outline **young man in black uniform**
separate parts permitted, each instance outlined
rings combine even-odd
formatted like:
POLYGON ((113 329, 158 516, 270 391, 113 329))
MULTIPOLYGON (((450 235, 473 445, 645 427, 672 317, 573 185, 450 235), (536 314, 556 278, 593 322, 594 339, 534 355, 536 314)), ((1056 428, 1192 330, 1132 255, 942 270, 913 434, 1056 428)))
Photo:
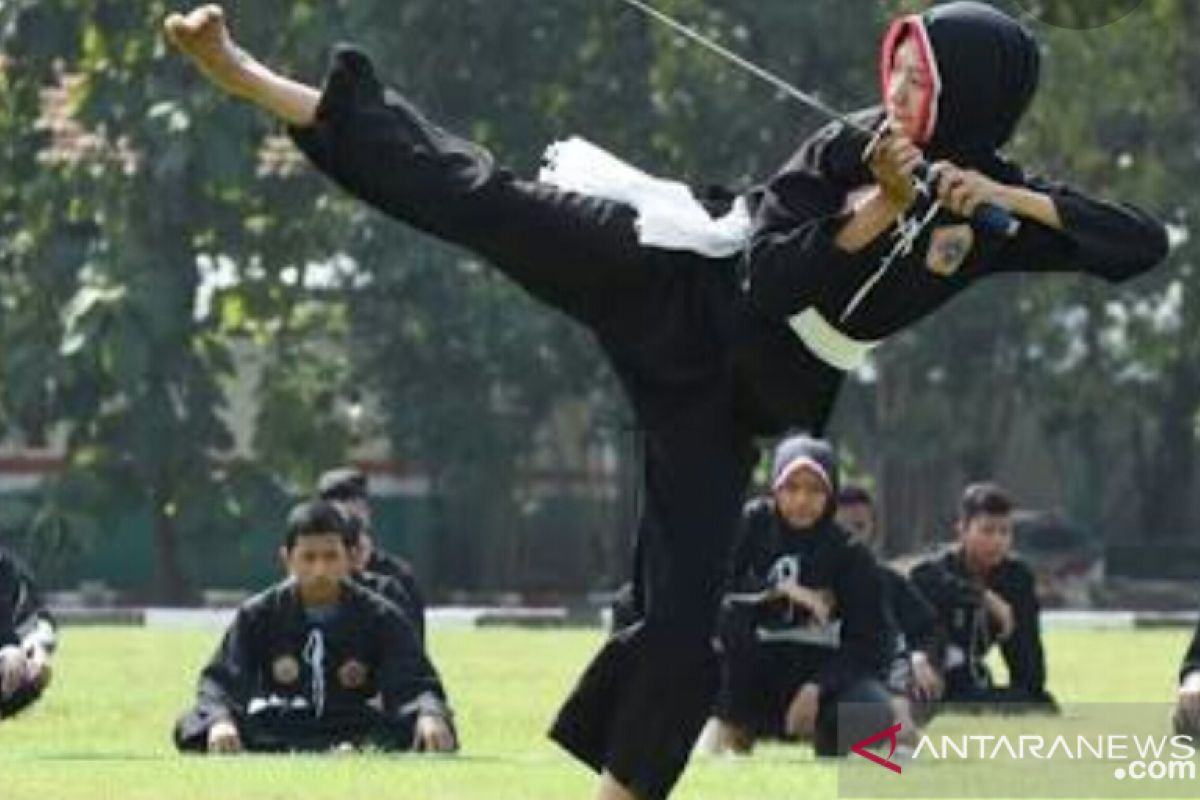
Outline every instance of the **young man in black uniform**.
POLYGON ((457 739, 441 682, 403 614, 390 603, 350 580, 349 549, 353 535, 347 519, 335 505, 317 500, 296 506, 290 513, 282 555, 291 577, 244 603, 199 680, 197 704, 180 719, 175 728, 175 743, 181 751, 219 753, 247 751, 325 751, 344 746, 446 752, 457 750, 457 739))
POLYGON ((1057 704, 1046 688, 1046 671, 1039 619, 1040 608, 1031 569, 1011 553, 1013 500, 995 483, 975 483, 965 489, 961 502, 957 546, 914 567, 910 578, 937 609, 942 644, 941 663, 946 686, 944 703, 972 710, 1056 712, 1057 704), (990 648, 998 643, 1009 671, 1009 686, 996 686, 984 660, 990 648))
MULTIPOLYGON (((937 622, 935 609, 907 577, 891 565, 880 561, 880 577, 886 615, 895 632, 894 658, 888 672, 887 687, 892 692, 898 718, 905 723, 905 732, 915 735, 918 725, 931 717, 933 705, 941 696, 944 684, 938 671, 937 622)), ((883 546, 882 536, 872 496, 863 486, 847 485, 839 490, 836 520, 856 541, 872 550, 878 559, 883 546)))
POLYGON ((51 680, 51 658, 57 645, 55 621, 43 603, 30 571, 8 551, 0 546, 0 721, 14 716, 39 699, 51 680))
POLYGON ((858 543, 834 521, 839 470, 832 449, 823 441, 796 435, 781 442, 774 457, 770 495, 754 499, 745 508, 731 567, 731 592, 722 626, 723 683, 716 710, 718 748, 747 753, 758 737, 810 740, 818 755, 845 754, 849 745, 893 724, 887 691, 881 681, 890 660, 893 632, 885 616, 879 568, 867 547, 858 543), (856 703, 855 724, 839 732, 838 703, 856 703))
MULTIPOLYGON (((860 264, 872 256, 867 239, 889 240, 880 210, 900 208, 911 151, 890 139, 877 149, 869 167, 862 164, 863 138, 838 137, 842 154, 856 144, 854 183, 820 192, 830 207, 789 203, 798 182, 789 172, 728 208, 709 209, 662 181, 638 182, 630 196, 615 190, 631 169, 562 149, 547 182, 518 181, 485 151, 429 123, 397 93, 383 86, 365 54, 340 48, 322 92, 278 75, 232 44, 219 9, 210 5, 167 20, 167 35, 219 87, 264 108, 288 123, 298 144, 318 167, 363 201, 421 230, 472 249, 540 299, 586 326, 605 350, 635 409, 644 438, 646 502, 638 533, 635 604, 642 622, 609 639, 558 716, 552 736, 601 775, 601 798, 663 798, 677 781, 711 704, 719 676, 710 638, 720 601, 722 574, 754 456, 753 438, 795 428, 821 432, 845 370, 853 368, 866 349, 807 309, 787 310, 801 289, 840 297, 847 273, 862 278, 865 267, 849 269, 818 252, 785 253, 799 238, 835 247, 860 264), (884 201, 843 214, 851 189, 875 187, 884 201), (740 289, 741 255, 750 242, 750 304, 740 289), (714 224, 707 211, 726 214, 714 224)), ((1088 270, 1116 279, 1147 269, 1162 257, 1166 239, 1161 226, 1137 212, 1072 195, 1063 231, 1029 218, 1015 255, 1022 264, 1088 270)), ((868 304, 874 331, 889 335, 936 307, 965 281, 931 282, 909 268, 904 291, 875 294, 868 304)), ((970 65, 980 52, 976 28, 1017 27, 1010 19, 956 13, 948 35, 936 35, 947 72, 970 65), (965 34, 971 59, 959 46, 965 34)), ((943 108, 978 99, 948 80, 943 108)), ((951 143, 972 132, 978 115, 966 115, 945 134, 951 143)), ((997 94, 997 105, 1011 116, 1013 91, 997 94)), ((801 152, 812 153, 831 136, 824 131, 801 152)), ((1046 211, 1044 199, 1017 215, 1046 211)), ((1027 70, 1021 92, 1032 94, 1032 76, 1027 70)), ((993 263, 997 247, 980 245, 993 263)), ((1004 43, 988 34, 985 49, 1004 43)), ((1033 40, 1017 43, 1037 55, 1033 40)))
POLYGON ((1198 623, 1189 648, 1185 655, 1180 669, 1177 707, 1174 720, 1177 733, 1190 736, 1196 741, 1200 741, 1200 623, 1198 623))
POLYGON ((334 502, 359 523, 359 532, 355 549, 357 568, 365 572, 385 576, 398 582, 406 599, 400 604, 412 623, 421 641, 425 641, 426 622, 425 617, 426 604, 423 593, 410 564, 405 560, 384 550, 375 537, 368 479, 363 470, 353 466, 343 466, 323 472, 318 481, 317 494, 322 499, 334 502))

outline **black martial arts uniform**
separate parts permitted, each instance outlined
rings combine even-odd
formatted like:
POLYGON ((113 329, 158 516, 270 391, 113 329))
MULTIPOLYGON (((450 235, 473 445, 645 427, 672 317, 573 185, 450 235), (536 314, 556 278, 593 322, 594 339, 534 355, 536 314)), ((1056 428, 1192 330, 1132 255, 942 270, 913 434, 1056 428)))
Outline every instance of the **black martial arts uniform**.
MULTIPOLYGON (((765 320, 788 323, 797 335, 783 327, 764 328, 749 352, 739 353, 738 367, 749 375, 766 417, 786 417, 789 398, 806 395, 814 408, 831 408, 844 373, 819 357, 809 344, 831 339, 866 349, 921 320, 980 279, 1007 272, 1083 272, 1114 282, 1135 277, 1162 261, 1168 248, 1165 227, 1135 207, 1095 200, 1062 183, 1031 177, 999 155, 1036 92, 1039 56, 1036 42, 1021 26, 992 7, 979 3, 948 3, 902 22, 897 31, 923 26, 942 80, 934 136, 924 150, 929 162, 946 159, 1006 184, 1023 186, 1050 195, 1063 221, 1062 232, 1024 218, 1019 233, 1012 239, 983 232, 943 209, 917 238, 910 252, 881 269, 896 240, 886 233, 858 253, 838 249, 834 240, 846 221, 853 193, 875 184, 862 154, 870 136, 836 122, 805 141, 775 179, 753 195, 756 225, 749 256, 749 290, 753 306, 765 320)), ((884 113, 877 109, 857 113, 856 120, 870 130, 879 127, 884 113)), ((891 64, 898 37, 889 36, 883 54, 884 69, 891 64)))
MULTIPOLYGON (((759 737, 784 737, 786 712, 794 696, 806 682, 819 685, 820 697, 814 748, 819 755, 845 754, 850 745, 892 724, 886 689, 882 683, 894 646, 894 632, 886 614, 880 568, 867 547, 857 542, 833 520, 833 502, 825 515, 809 529, 794 529, 777 511, 773 497, 752 499, 745 507, 730 569, 730 589, 721 626, 723 680, 715 716, 759 737), (822 626, 788 599, 757 599, 769 588, 791 580, 811 590, 831 592, 834 603, 833 619, 822 626), (855 703, 855 713, 839 731, 838 703, 855 703)), ((794 449, 793 457, 808 457, 820 463, 836 488, 837 466, 828 447, 813 441, 811 448, 794 449)))
POLYGON ((1197 626, 1189 647, 1184 657, 1180 670, 1180 683, 1191 673, 1200 671, 1200 621, 1197 626))
MULTIPOLYGON (((1179 681, 1181 685, 1193 673, 1200 672, 1200 623, 1199 621, 1188 649, 1184 656, 1179 673, 1179 681)), ((1177 712, 1174 721, 1176 734, 1189 736, 1200 741, 1200 725, 1189 719, 1185 719, 1182 715, 1177 712)))
POLYGON ((609 640, 554 723, 553 738, 596 770, 606 769, 643 798, 665 797, 682 770, 716 693, 718 674, 711 642, 727 555, 753 455, 752 441, 735 423, 730 344, 737 282, 736 258, 717 260, 643 247, 638 243, 631 207, 515 179, 482 150, 435 127, 378 81, 365 55, 340 48, 326 82, 314 125, 291 131, 297 143, 319 168, 362 200, 411 225, 474 250, 534 295, 588 327, 606 352, 636 411, 645 439, 645 511, 639 525, 641 623, 609 640))
MULTIPOLYGON (((558 717, 551 735, 594 770, 605 769, 641 797, 666 796, 683 768, 717 689, 717 667, 709 640, 720 601, 723 571, 754 456, 753 438, 795 428, 822 431, 843 373, 807 349, 791 330, 792 301, 813 292, 836 299, 846 293, 845 274, 865 279, 870 253, 840 261, 829 253, 842 205, 790 204, 798 181, 788 174, 746 197, 760 223, 749 264, 754 310, 742 301, 739 256, 712 258, 640 245, 631 206, 516 179, 485 151, 427 122, 405 99, 382 85, 367 57, 351 48, 337 51, 312 125, 292 130, 293 138, 314 164, 351 193, 390 216, 477 253, 541 300, 574 318, 594 333, 628 395, 644 437, 645 508, 639 524, 635 595, 640 623, 613 637, 594 660, 558 717)), ((1148 267, 1161 256, 1162 229, 1139 214, 1079 198, 1066 236, 1026 228, 1021 252, 1040 256, 1036 262, 1123 276, 1148 267)), ((908 266, 902 284, 872 295, 862 318, 877 320, 870 332, 885 336, 934 308, 965 283, 933 280, 908 266)), ((837 182, 818 196, 843 198, 856 183, 837 182)), ((801 151, 813 157, 831 135, 827 132, 801 151)), ((838 153, 856 143, 843 135, 838 153)))
MULTIPOLYGON (((406 560, 382 550, 377 541, 366 566, 366 571, 393 579, 399 584, 403 597, 401 608, 407 615, 420 641, 424 644, 426 629, 426 602, 422 591, 411 567, 406 560)), ((397 595, 396 600, 401 600, 397 595)))
POLYGON ((892 724, 887 692, 883 683, 894 641, 884 610, 879 573, 869 552, 831 521, 821 522, 815 530, 794 531, 778 516, 769 498, 759 498, 748 504, 743 521, 743 535, 733 560, 737 575, 734 596, 766 590, 773 582, 794 577, 805 588, 832 591, 836 608, 834 621, 821 626, 784 598, 757 605, 729 602, 721 628, 723 651, 723 679, 715 716, 761 737, 785 738, 784 721, 789 704, 805 683, 816 683, 821 689, 814 748, 819 755, 845 754, 849 745, 892 724), (875 707, 866 722, 838 733, 838 703, 875 707))
POLYGON ((935 666, 938 662, 937 633, 937 621, 936 612, 932 605, 909 579, 895 569, 885 564, 879 564, 881 589, 886 619, 893 632, 893 658, 888 671, 887 688, 895 694, 910 695, 913 690, 911 660, 914 653, 923 653, 935 666))
MULTIPOLYGON (((14 646, 26 649, 39 648, 48 653, 53 653, 57 645, 55 620, 44 604, 32 574, 24 564, 4 549, 0 547, 0 647, 14 646)), ((10 717, 25 709, 41 697, 45 683, 26 682, 11 695, 0 699, 0 718, 10 717)))
POLYGON ((317 612, 303 606, 290 579, 245 602, 199 680, 197 704, 175 726, 175 743, 181 751, 205 752, 210 728, 222 719, 235 723, 246 751, 323 751, 344 743, 400 751, 412 747, 417 716, 427 714, 452 719, 441 682, 403 614, 376 594, 352 582, 345 582, 337 605, 317 612))
MULTIPOLYGON (((365 526, 373 541, 373 547, 365 568, 367 572, 389 577, 398 581, 405 597, 400 605, 423 643, 425 638, 425 599, 410 564, 406 560, 383 549, 371 522, 369 512, 365 513, 346 510, 359 526, 365 526)), ((316 493, 321 499, 341 503, 360 503, 370 508, 369 478, 363 470, 355 466, 344 466, 325 471, 319 478, 316 493)))
POLYGON ((375 593, 390 603, 402 613, 411 627, 418 642, 425 647, 424 627, 420 617, 413 618, 417 612, 416 604, 402 583, 394 576, 368 570, 353 572, 353 578, 357 583, 375 593))
POLYGON ((1032 711, 1055 711, 1055 700, 1046 689, 1046 670, 1040 630, 1039 609, 1033 574, 1023 562, 1008 556, 982 580, 970 574, 959 549, 955 548, 916 566, 911 573, 912 581, 936 609, 941 645, 941 665, 946 688, 943 702, 971 710, 1032 711), (996 686, 985 661, 988 652, 998 640, 999 631, 984 605, 983 592, 989 588, 1012 607, 1015 628, 1009 638, 999 642, 1010 680, 1007 687, 996 686))

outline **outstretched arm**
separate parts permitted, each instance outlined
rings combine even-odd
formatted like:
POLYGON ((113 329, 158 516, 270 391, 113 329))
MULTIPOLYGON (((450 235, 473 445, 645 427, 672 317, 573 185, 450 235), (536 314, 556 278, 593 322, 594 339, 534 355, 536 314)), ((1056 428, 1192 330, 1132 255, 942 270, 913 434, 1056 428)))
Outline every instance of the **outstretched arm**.
POLYGON ((223 10, 219 5, 209 4, 194 9, 185 15, 171 13, 164 22, 164 32, 167 39, 196 65, 212 83, 229 94, 247 100, 293 126, 305 127, 314 121, 320 94, 317 89, 280 75, 258 61, 234 42, 229 32, 223 10))

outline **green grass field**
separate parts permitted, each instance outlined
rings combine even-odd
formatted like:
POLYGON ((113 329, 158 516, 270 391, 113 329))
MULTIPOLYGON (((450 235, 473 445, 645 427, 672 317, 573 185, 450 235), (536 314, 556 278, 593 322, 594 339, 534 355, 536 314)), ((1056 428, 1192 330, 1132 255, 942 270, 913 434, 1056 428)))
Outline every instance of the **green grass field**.
MULTIPOLYGON (((433 631, 431 646, 456 707, 465 749, 460 756, 436 759, 388 756, 184 758, 174 752, 169 736, 174 719, 191 699, 196 672, 215 643, 216 633, 106 629, 66 629, 57 663, 56 682, 43 702, 17 720, 0 725, 0 800, 220 800, 402 798, 425 800, 560 800, 592 796, 594 777, 551 745, 543 734, 561 699, 600 641, 599 631, 489 629, 433 631)), ((1170 702, 1173 697, 1176 670, 1187 641, 1186 631, 1124 632, 1053 631, 1047 635, 1052 690, 1065 702, 1170 702)), ((836 797, 837 769, 814 761, 806 747, 766 747, 750 759, 696 759, 674 796, 682 800, 757 800, 836 797)), ((970 724, 946 719, 933 727, 970 724)))

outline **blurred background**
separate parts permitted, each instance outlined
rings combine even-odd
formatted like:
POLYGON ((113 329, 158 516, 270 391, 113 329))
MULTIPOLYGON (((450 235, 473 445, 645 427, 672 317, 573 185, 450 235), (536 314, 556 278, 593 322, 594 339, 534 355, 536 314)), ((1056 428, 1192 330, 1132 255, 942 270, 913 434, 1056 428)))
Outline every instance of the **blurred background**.
MULTIPOLYGON (((588 336, 462 252, 412 233, 349 199, 313 173, 271 120, 214 92, 160 40, 160 21, 181 4, 140 0, 0 0, 0 540, 29 559, 45 585, 87 602, 190 604, 273 580, 283 512, 326 468, 351 461, 370 473, 380 540, 409 559, 434 600, 547 603, 608 589, 625 579, 637 496, 637 436, 612 376, 588 336)), ((1025 164, 1101 194, 1134 201, 1169 221, 1175 249, 1164 268, 1121 288, 1075 277, 999 277, 884 347, 843 392, 833 431, 854 476, 876 492, 891 552, 912 553, 948 539, 962 483, 991 476, 1009 486, 1025 508, 1017 543, 1036 563, 1049 604, 1194 607, 1199 561, 1200 278, 1193 227, 1200 209, 1200 7, 1189 0, 1148 0, 1117 24, 1085 31, 1030 22, 1045 48, 1042 92, 1011 150, 1025 164)), ((768 178, 821 119, 613 0, 248 0, 224 3, 237 37, 264 60, 310 82, 319 81, 332 43, 355 40, 375 55, 383 74, 438 121, 487 145, 519 174, 533 175, 546 144, 578 132, 652 173, 737 188, 768 178)), ((881 0, 657 0, 656 5, 837 106, 852 110, 878 100, 877 43, 888 18, 931 3, 881 0)), ((1075 13, 1065 0, 1054 3, 1058 20, 1075 13)), ((1105 0, 1076 0, 1081 13, 1105 0)))

